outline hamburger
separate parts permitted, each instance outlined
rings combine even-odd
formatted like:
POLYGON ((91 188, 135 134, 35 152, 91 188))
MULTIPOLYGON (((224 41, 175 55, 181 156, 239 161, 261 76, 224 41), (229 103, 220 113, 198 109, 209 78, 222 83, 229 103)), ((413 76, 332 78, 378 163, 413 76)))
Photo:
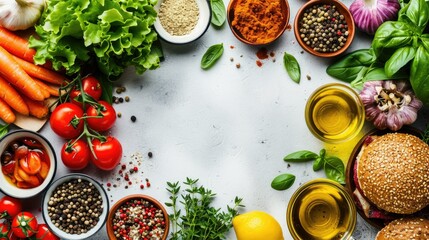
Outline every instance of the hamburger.
POLYGON ((362 147, 356 159, 354 167, 354 181, 356 188, 353 194, 359 208, 361 208, 368 218, 378 218, 386 220, 390 220, 398 217, 398 215, 407 215, 415 213, 429 205, 429 146, 416 136, 404 133, 388 133, 380 136, 370 136, 366 138, 362 147))
POLYGON ((429 239, 429 220, 422 218, 401 218, 391 222, 382 229, 376 236, 375 240, 425 240, 429 239))

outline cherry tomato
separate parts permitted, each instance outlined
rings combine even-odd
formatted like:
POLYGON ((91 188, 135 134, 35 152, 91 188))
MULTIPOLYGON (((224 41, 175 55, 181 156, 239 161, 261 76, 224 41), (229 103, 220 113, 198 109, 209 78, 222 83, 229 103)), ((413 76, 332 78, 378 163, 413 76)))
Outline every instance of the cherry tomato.
MULTIPOLYGON (((85 93, 90 96, 96 101, 100 99, 102 94, 102 87, 100 83, 94 76, 90 75, 82 79, 82 88, 85 93)), ((70 93, 71 102, 78 105, 78 106, 82 107, 82 102, 77 101, 78 98, 81 93, 81 91, 75 88, 70 93)))
POLYGON ((94 106, 94 105, 89 106, 86 111, 87 117, 88 115, 87 122, 88 124, 91 129, 101 132, 109 130, 114 124, 116 120, 116 112, 112 106, 108 102, 104 101, 98 101, 99 104, 94 106))
POLYGON ((28 212, 19 212, 13 219, 11 224, 12 230, 14 234, 15 235, 20 238, 25 238, 29 237, 33 235, 37 232, 38 226, 37 220, 35 216, 32 213, 28 212))
POLYGON ((0 224, 0 240, 9 240, 9 237, 8 236, 10 232, 10 227, 6 224, 3 222, 1 223, 0 224))
POLYGON ((89 147, 85 141, 81 139, 76 140, 78 141, 72 140, 70 141, 65 143, 62 148, 61 153, 61 158, 64 165, 68 168, 74 170, 80 170, 85 168, 88 164, 90 160, 90 157, 91 153, 89 147))
POLYGON ((58 135, 64 138, 69 139, 75 138, 79 136, 83 131, 84 124, 81 118, 83 115, 83 109, 74 104, 70 103, 64 103, 57 106, 52 113, 50 119, 50 125, 53 131, 58 135))
POLYGON ((96 166, 100 169, 105 170, 111 170, 115 168, 118 164, 122 157, 122 147, 119 141, 115 138, 109 135, 104 142, 100 141, 100 140, 95 138, 91 141, 93 148, 94 154, 91 154, 91 160, 95 166, 96 166))
POLYGON ((3 218, 7 216, 11 218, 15 217, 16 215, 22 211, 22 204, 20 200, 12 197, 6 196, 5 196, 0 199, 0 218, 3 218))
POLYGON ((35 236, 36 239, 39 240, 60 240, 60 238, 53 233, 47 226, 46 224, 39 224, 38 227, 37 232, 35 236))

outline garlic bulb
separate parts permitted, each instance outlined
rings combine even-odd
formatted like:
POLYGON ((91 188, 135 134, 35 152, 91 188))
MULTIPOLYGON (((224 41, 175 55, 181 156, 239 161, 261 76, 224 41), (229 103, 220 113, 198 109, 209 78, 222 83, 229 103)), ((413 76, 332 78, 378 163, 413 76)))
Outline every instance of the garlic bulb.
POLYGON ((13 31, 18 30, 24 30, 29 28, 33 26, 37 22, 41 15, 45 6, 45 0, 0 0, 0 26, 4 26, 3 27, 13 31))
POLYGON ((415 97, 414 93, 411 88, 408 81, 391 81, 388 80, 384 81, 370 81, 365 83, 363 89, 359 94, 365 108, 366 119, 373 122, 376 128, 381 129, 389 128, 390 130, 397 131, 404 125, 411 125, 417 118, 417 112, 423 105, 421 101, 415 97))
POLYGON ((356 25, 359 29, 369 34, 374 34, 378 27, 385 21, 392 20, 396 17, 399 10, 400 6, 397 0, 355 0, 349 7, 350 12, 352 15, 356 25))

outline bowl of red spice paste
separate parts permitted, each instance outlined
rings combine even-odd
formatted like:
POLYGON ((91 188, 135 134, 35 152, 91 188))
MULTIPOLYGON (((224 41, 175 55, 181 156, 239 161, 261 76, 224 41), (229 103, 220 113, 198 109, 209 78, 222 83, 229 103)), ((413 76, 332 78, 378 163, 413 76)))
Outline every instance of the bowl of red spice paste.
POLYGON ((25 130, 16 130, 7 134, 0 139, 0 146, 1 162, 0 167, 1 171, 0 176, 0 190, 5 194, 17 198, 28 198, 36 196, 45 190, 53 180, 56 172, 57 164, 55 151, 49 141, 37 132, 25 130))
POLYGON ((161 203, 152 197, 141 194, 132 194, 121 199, 112 206, 109 212, 106 226, 109 239, 110 240, 141 239, 159 239, 166 240, 169 233, 169 220, 168 213, 161 203))
POLYGON ((278 39, 289 26, 290 8, 287 0, 231 0, 228 6, 227 13, 228 22, 232 32, 237 39, 244 43, 251 45, 264 45, 269 44, 278 39))

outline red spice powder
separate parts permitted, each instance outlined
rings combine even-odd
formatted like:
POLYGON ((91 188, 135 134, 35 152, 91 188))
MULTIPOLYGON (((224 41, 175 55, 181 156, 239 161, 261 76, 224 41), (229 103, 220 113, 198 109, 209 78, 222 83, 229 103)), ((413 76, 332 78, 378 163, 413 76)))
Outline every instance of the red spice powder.
POLYGON ((256 63, 258 67, 262 67, 263 63, 259 60, 257 60, 256 63))
POLYGON ((268 56, 268 51, 267 49, 263 47, 264 48, 260 48, 257 52, 256 54, 258 58, 262 60, 262 59, 266 59, 270 56, 268 56))

